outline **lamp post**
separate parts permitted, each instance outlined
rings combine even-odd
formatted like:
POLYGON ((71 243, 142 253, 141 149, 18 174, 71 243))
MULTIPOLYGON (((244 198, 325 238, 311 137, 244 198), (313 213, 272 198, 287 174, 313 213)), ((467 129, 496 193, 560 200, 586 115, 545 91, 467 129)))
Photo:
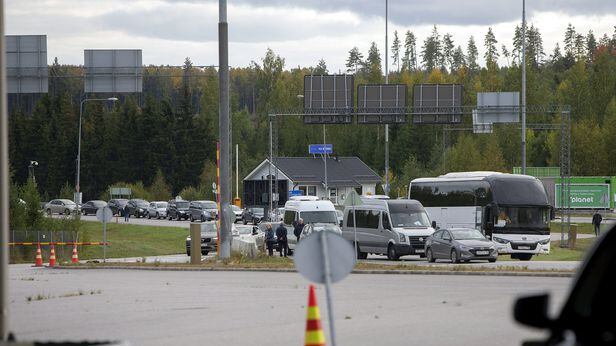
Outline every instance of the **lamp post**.
POLYGON ((30 161, 30 163, 28 167, 29 169, 29 173, 31 177, 33 182, 36 183, 34 171, 34 168, 39 165, 37 161, 30 161))
POLYGON ((80 194, 80 163, 81 143, 82 121, 83 107, 86 102, 93 101, 110 101, 114 102, 119 99, 115 97, 111 97, 109 98, 103 98, 83 99, 80 103, 79 127, 78 134, 78 142, 77 165, 76 180, 74 202, 79 205, 81 201, 80 194))

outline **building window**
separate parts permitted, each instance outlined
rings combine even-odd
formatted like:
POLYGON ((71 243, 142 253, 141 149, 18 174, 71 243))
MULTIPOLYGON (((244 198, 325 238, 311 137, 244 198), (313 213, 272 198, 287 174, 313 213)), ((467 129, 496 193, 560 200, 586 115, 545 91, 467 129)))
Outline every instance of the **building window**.
POLYGON ((305 196, 315 196, 317 195, 316 190, 316 186, 299 186, 299 190, 302 191, 302 195, 305 196))

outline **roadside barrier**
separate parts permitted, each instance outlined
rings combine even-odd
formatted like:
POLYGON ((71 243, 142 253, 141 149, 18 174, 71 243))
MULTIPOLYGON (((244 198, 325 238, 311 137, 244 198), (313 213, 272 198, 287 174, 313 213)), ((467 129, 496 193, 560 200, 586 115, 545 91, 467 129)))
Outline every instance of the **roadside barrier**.
POLYGON ((85 246, 106 245, 112 245, 108 242, 53 242, 11 242, 7 244, 10 246, 68 246, 85 246))
POLYGON ((77 245, 74 245, 72 254, 71 263, 73 263, 74 264, 79 262, 77 250, 77 245))
POLYGON ((41 250, 40 245, 40 243, 37 247, 36 255, 35 260, 35 265, 34 263, 33 267, 43 267, 43 262, 41 250))
POLYGON ((309 290, 309 297, 307 311, 307 318, 305 340, 305 346, 325 346, 325 339, 321 324, 319 307, 317 305, 315 289, 314 285, 310 285, 309 290))
POLYGON ((55 267, 56 263, 56 258, 54 245, 51 245, 50 255, 49 262, 49 267, 51 268, 55 267))

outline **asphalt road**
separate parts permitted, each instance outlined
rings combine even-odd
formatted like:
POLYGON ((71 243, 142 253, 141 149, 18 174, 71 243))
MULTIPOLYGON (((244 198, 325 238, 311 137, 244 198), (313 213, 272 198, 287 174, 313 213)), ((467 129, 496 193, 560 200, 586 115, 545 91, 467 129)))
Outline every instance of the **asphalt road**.
MULTIPOLYGON (((20 340, 101 340, 118 339, 130 341, 134 345, 180 345, 199 344, 222 345, 301 345, 304 338, 307 296, 307 282, 296 273, 133 271, 129 270, 60 270, 33 268, 26 265, 13 265, 10 269, 10 293, 11 309, 10 328, 20 340)), ((547 291, 552 294, 553 312, 562 303, 571 279, 565 278, 417 275, 378 275, 354 274, 335 285, 333 291, 337 340, 340 345, 425 345, 478 344, 520 345, 521 341, 543 335, 517 325, 512 321, 511 308, 516 296, 547 291)), ((328 335, 327 313, 323 287, 317 289, 325 334, 328 335)))

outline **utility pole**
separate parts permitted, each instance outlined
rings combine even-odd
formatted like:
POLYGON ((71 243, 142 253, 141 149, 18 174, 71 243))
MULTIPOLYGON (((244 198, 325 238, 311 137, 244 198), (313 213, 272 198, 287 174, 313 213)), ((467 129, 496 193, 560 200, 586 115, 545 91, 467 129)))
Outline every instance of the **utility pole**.
POLYGON ((525 7, 525 0, 522 0, 522 67, 522 103, 521 108, 522 116, 521 153, 521 166, 522 174, 526 174, 526 55, 526 30, 525 7))
MULTIPOLYGON (((385 195, 389 196, 390 189, 389 182, 389 124, 385 124, 385 184, 384 191, 385 195)), ((388 84, 388 0, 385 0, 385 62, 385 84, 388 84)))
POLYGON ((324 176, 325 194, 328 201, 330 197, 329 192, 328 185, 327 164, 327 152, 325 148, 326 146, 326 136, 325 125, 323 125, 323 148, 324 168, 324 176))
POLYGON ((8 121, 6 91, 6 71, 5 67, 6 61, 5 48, 4 19, 4 1, 0 0, 0 341, 6 341, 8 337, 9 314, 8 273, 9 251, 8 247, 9 235, 9 173, 8 168, 9 164, 8 153, 8 121))
POLYGON ((229 258, 231 250, 230 245, 231 232, 230 231, 230 221, 225 212, 229 206, 231 197, 230 192, 230 160, 229 111, 229 78, 228 55, 228 34, 227 11, 227 0, 219 0, 219 22, 218 26, 219 54, 219 125, 220 151, 220 189, 220 219, 221 221, 219 258, 229 258))

